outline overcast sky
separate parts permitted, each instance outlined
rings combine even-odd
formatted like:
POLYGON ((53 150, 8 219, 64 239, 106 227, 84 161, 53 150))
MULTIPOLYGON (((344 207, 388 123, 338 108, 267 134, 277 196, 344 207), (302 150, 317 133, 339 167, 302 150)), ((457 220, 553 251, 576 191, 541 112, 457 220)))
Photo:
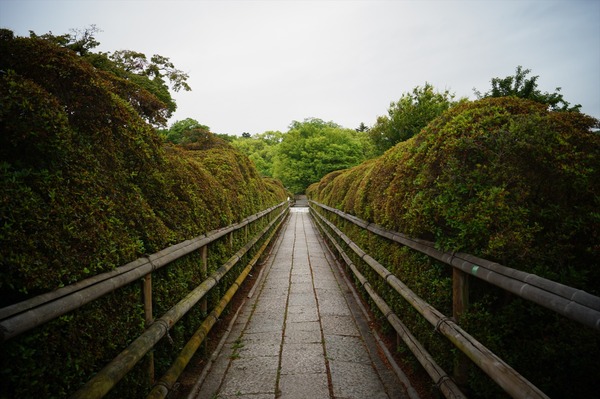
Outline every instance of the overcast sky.
POLYGON ((253 134, 273 130, 287 131, 291 121, 314 117, 355 129, 362 122, 369 126, 405 93, 428 82, 441 91, 448 89, 459 97, 475 98, 473 88, 485 92, 491 87, 490 78, 513 75, 517 64, 532 70, 531 76, 538 75, 540 90, 553 92, 558 86, 568 102, 581 104, 583 112, 600 119, 600 0, 568 1, 537 0, 429 1, 253 1, 148 1, 136 0, 102 1, 0 0, 0 27, 12 29, 18 36, 27 36, 29 32, 63 34, 74 28, 83 28, 94 24, 103 31, 96 35, 101 44, 96 50, 109 52, 126 49, 169 57, 176 67, 189 74, 192 91, 175 93, 178 109, 170 123, 187 118, 194 118, 217 133, 238 134, 248 132, 253 134))

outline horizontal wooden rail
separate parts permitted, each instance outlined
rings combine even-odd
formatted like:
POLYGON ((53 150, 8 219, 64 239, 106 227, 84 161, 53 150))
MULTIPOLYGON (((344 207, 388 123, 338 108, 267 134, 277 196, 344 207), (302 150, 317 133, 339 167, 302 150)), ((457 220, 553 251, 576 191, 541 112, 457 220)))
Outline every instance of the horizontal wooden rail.
POLYGON ((600 298, 584 291, 555 282, 536 275, 517 270, 468 254, 447 252, 436 249, 434 243, 424 240, 410 238, 403 234, 389 230, 375 224, 367 222, 352 215, 347 214, 339 210, 313 201, 309 203, 331 212, 373 233, 416 250, 445 263, 527 300, 535 303, 596 330, 600 330, 600 298))
POLYGON ((466 398, 455 383, 442 368, 438 365, 430 354, 415 337, 388 305, 376 292, 368 281, 350 258, 329 232, 323 226, 323 217, 319 215, 315 219, 323 232, 342 257, 344 261, 350 268, 368 294, 394 329, 402 339, 442 392, 446 398, 466 398))
POLYGON ((33 328, 76 309, 102 296, 141 278, 149 273, 210 243, 263 217, 273 211, 290 203, 286 201, 249 217, 240 222, 221 229, 214 230, 205 234, 169 247, 149 256, 137 259, 114 270, 94 276, 76 283, 4 308, 0 309, 0 339, 5 341, 33 328))
POLYGON ((154 386, 150 393, 148 394, 147 399, 161 399, 167 397, 175 385, 179 377, 187 365, 222 313, 262 255, 275 235, 281 222, 278 227, 274 229, 253 258, 221 299, 217 305, 206 318, 182 350, 177 358, 169 369, 154 386))
POLYGON ((239 261, 286 213, 286 208, 259 233, 225 263, 179 302, 158 319, 125 349, 71 397, 75 399, 82 398, 102 398, 140 361, 145 354, 149 352, 160 339, 167 334, 168 330, 217 284, 239 261))
POLYGON ((545 394, 501 359, 464 330, 450 318, 444 315, 419 297, 386 268, 362 250, 357 244, 352 241, 331 222, 319 213, 312 210, 312 214, 319 218, 365 262, 374 270, 397 292, 431 324, 465 354, 503 389, 514 398, 548 398, 545 394))

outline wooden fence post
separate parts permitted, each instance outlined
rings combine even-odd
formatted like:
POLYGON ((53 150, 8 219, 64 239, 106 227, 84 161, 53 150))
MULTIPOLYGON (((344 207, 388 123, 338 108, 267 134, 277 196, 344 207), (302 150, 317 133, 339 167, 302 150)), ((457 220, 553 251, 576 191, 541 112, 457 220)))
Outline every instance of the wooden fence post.
MULTIPOLYGON (((153 322, 152 297, 152 277, 151 273, 147 273, 142 281, 142 295, 144 308, 145 324, 145 328, 148 328, 153 322)), ((150 386, 154 385, 155 380, 154 371, 154 354, 151 350, 148 354, 147 367, 148 379, 150 386)))
MULTIPOLYGON (((200 260, 201 275, 203 282, 207 278, 208 274, 208 245, 205 245, 200 249, 201 261, 200 260)), ((208 313, 208 308, 207 299, 205 296, 200 302, 199 306, 203 317, 207 317, 208 313)), ((206 354, 206 350, 207 346, 205 341, 201 346, 203 354, 206 354)))
MULTIPOLYGON (((206 279, 208 275, 208 264, 207 266, 208 258, 208 246, 206 245, 200 249, 201 259, 200 265, 201 269, 201 275, 202 281, 206 279)), ((207 314, 207 298, 203 298, 200 303, 201 312, 205 317, 207 314)))
MULTIPOLYGON (((454 267, 452 279, 453 283, 453 318, 459 323, 461 316, 468 311, 469 305, 469 275, 462 271, 454 267)), ((470 361, 468 357, 461 352, 458 352, 455 361, 453 377, 458 386, 463 387, 467 385, 468 381, 468 373, 470 361)))

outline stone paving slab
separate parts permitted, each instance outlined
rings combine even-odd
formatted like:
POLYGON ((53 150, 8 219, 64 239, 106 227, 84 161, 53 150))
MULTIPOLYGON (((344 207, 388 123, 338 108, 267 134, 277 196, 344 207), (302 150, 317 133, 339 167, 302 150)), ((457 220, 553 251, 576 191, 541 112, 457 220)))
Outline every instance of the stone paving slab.
POLYGON ((328 379, 326 373, 321 373, 317 374, 293 374, 281 375, 279 380, 280 394, 279 399, 296 399, 319 398, 329 398, 328 379))
POLYGON ((326 373, 327 370, 325 360, 323 345, 321 342, 315 343, 294 343, 286 342, 283 346, 281 357, 281 374, 305 374, 326 373))
POLYGON ((347 336, 360 336, 359 331, 355 327, 354 320, 351 315, 325 315, 321 317, 321 322, 324 334, 333 334, 347 336))
POLYGON ((297 323, 289 323, 286 328, 284 340, 285 343, 318 343, 322 342, 322 338, 321 331, 317 329, 309 331, 302 330, 302 326, 306 323, 301 322, 297 323))
POLYGON ((369 365, 371 361, 369 354, 362 346, 362 341, 361 337, 354 336, 334 335, 325 335, 325 345, 327 349, 327 356, 331 363, 341 361, 346 362, 363 363, 369 365))
POLYGON ((264 399, 337 398, 341 399, 386 398, 406 398, 406 390, 379 357, 379 351, 357 306, 334 261, 322 242, 305 208, 293 208, 290 216, 278 238, 272 255, 265 265, 264 276, 253 297, 244 304, 226 342, 194 397, 199 399, 234 398, 264 399))
POLYGON ((335 398, 354 398, 385 399, 389 398, 375 371, 371 365, 352 362, 330 361, 333 390, 335 398))

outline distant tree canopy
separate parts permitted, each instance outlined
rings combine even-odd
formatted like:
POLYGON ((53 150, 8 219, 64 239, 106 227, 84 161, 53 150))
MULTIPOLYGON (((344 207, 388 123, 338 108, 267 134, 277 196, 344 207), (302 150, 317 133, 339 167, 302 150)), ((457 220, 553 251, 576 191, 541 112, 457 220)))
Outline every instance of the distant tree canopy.
POLYGON ((541 92, 538 88, 537 80, 540 76, 533 76, 527 80, 527 75, 532 71, 529 69, 525 69, 521 66, 517 66, 514 76, 508 76, 504 78, 493 78, 491 81, 492 86, 491 90, 483 94, 474 88, 474 92, 479 99, 489 97, 503 97, 510 96, 527 99, 542 103, 547 104, 550 110, 557 111, 572 111, 579 112, 581 106, 580 104, 570 107, 570 103, 563 99, 563 95, 559 93, 561 88, 557 87, 555 93, 541 92))
POLYGON ((332 122, 325 122, 319 119, 311 118, 301 122, 295 121, 290 125, 290 129, 283 137, 282 141, 277 147, 273 163, 273 176, 281 181, 291 192, 302 193, 311 184, 318 181, 329 172, 355 166, 369 158, 371 152, 368 139, 365 133, 343 128, 332 122))
POLYGON ((333 122, 326 122, 317 118, 307 118, 302 122, 294 121, 290 124, 288 132, 270 131, 249 137, 243 136, 233 141, 232 145, 247 155, 253 161, 262 175, 277 178, 291 191, 297 193, 302 193, 308 185, 317 181, 329 172, 354 166, 374 156, 374 148, 366 132, 343 128, 333 122))
POLYGON ((201 124, 193 118, 186 118, 186 119, 174 122, 169 129, 160 130, 159 132, 164 140, 176 144, 185 144, 191 141, 203 132, 210 132, 210 127, 201 124))
POLYGON ((369 127, 364 124, 364 122, 361 122, 358 128, 354 129, 358 132, 362 132, 369 131, 370 129, 369 127))
POLYGON ((278 131, 268 131, 263 133, 252 136, 244 136, 243 134, 241 139, 234 140, 232 143, 233 146, 248 156, 254 163, 262 176, 273 177, 273 164, 277 145, 282 141, 284 134, 278 131))
POLYGON ((376 123, 368 132, 379 154, 381 154, 398 143, 406 140, 418 133, 431 121, 455 104, 454 95, 447 90, 443 92, 436 92, 431 84, 427 83, 422 87, 416 86, 411 93, 404 93, 400 99, 396 102, 391 102, 387 116, 379 116, 376 123))
POLYGON ((197 120, 190 118, 174 122, 168 129, 159 129, 158 132, 165 142, 178 145, 188 150, 194 150, 210 148, 217 146, 222 146, 226 143, 231 143, 236 140, 239 136, 213 133, 208 126, 200 124, 197 120))

